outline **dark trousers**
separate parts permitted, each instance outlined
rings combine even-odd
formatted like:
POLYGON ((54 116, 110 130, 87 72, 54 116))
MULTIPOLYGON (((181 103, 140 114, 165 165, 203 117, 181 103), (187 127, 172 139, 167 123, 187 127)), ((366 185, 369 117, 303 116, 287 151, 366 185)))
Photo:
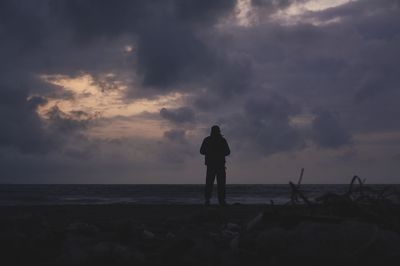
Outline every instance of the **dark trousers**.
POLYGON ((218 197, 219 203, 224 203, 225 201, 225 190, 226 178, 225 165, 207 165, 206 183, 205 192, 205 200, 209 200, 211 198, 214 182, 216 176, 217 179, 217 183, 218 197))

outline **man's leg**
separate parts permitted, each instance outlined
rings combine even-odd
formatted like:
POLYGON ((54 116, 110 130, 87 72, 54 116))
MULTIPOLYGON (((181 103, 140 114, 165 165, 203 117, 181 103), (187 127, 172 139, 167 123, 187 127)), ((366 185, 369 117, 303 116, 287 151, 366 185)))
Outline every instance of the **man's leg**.
POLYGON ((216 173, 215 168, 216 167, 208 166, 207 167, 206 179, 205 194, 205 198, 206 204, 208 203, 209 205, 209 201, 211 197, 216 173))
POLYGON ((226 175, 225 166, 221 166, 217 168, 217 178, 218 194, 218 198, 220 205, 224 205, 226 204, 225 199, 225 191, 226 179, 226 175))

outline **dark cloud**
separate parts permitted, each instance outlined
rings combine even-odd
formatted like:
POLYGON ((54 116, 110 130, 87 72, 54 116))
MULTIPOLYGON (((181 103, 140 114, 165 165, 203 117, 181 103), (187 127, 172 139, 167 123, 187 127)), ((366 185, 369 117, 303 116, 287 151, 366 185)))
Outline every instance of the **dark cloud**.
POLYGON ((63 19, 62 25, 72 28, 76 40, 86 46, 102 38, 115 39, 129 34, 135 40, 137 55, 137 72, 142 78, 143 86, 158 90, 167 90, 184 82, 199 81, 210 72, 218 59, 201 35, 203 31, 214 24, 223 16, 232 11, 235 5, 235 1, 222 0, 205 2, 173 0, 169 1, 118 1, 112 3, 108 1, 84 1, 75 0, 71 1, 55 1, 51 10, 63 19))
POLYGON ((51 129, 61 134, 65 134, 70 135, 71 133, 75 133, 86 128, 91 121, 94 117, 82 111, 73 111, 67 114, 60 110, 58 106, 54 106, 45 114, 48 116, 51 129))
POLYGON ((44 153, 56 146, 54 140, 46 130, 46 129, 36 112, 36 108, 46 100, 39 97, 28 99, 28 95, 29 85, 23 81, 17 79, 13 80, 10 76, 4 76, 0 75, 0 121, 1 125, 0 136, 0 147, 14 148, 22 152, 32 153, 44 153))
POLYGON ((143 77, 143 84, 146 86, 154 86, 157 88, 164 89, 193 77, 195 71, 203 75, 209 65, 213 64, 211 54, 201 40, 194 36, 190 28, 183 28, 173 25, 160 25, 155 29, 151 29, 147 32, 142 34, 138 42, 139 50, 138 58, 139 68, 139 72, 143 77), (153 31, 163 29, 155 35, 153 31))
POLYGON ((31 109, 35 110, 40 106, 42 106, 48 103, 48 100, 46 98, 39 96, 34 96, 27 99, 28 105, 31 109))
POLYGON ((225 122, 226 132, 231 138, 237 149, 244 149, 250 151, 257 151, 263 155, 268 156, 276 153, 295 150, 304 147, 304 140, 299 130, 290 125, 289 117, 299 112, 299 108, 294 105, 284 98, 280 96, 275 96, 265 99, 250 99, 246 104, 243 113, 234 116, 225 122))
POLYGON ((0 147, 8 147, 17 149, 22 152, 27 153, 44 153, 57 146, 57 144, 51 135, 46 130, 37 115, 31 111, 31 108, 25 107, 20 107, 19 111, 16 108, 4 106, 0 106, 0 119, 2 127, 0 134, 0 147))
POLYGON ((186 142, 186 134, 185 130, 179 130, 173 129, 164 132, 164 137, 172 141, 185 142, 186 142))
MULTIPOLYGON (((301 151, 310 137, 320 148, 334 149, 356 144, 351 140, 358 134, 378 134, 400 130, 396 118, 400 116, 399 97, 400 71, 398 60, 400 56, 400 9, 397 0, 372 1, 352 1, 346 4, 320 11, 308 12, 297 16, 298 21, 284 26, 271 15, 303 0, 283 1, 252 0, 252 7, 257 23, 244 28, 233 23, 236 1, 224 0, 215 1, 173 0, 165 1, 47 0, 31 1, 0 1, 0 57, 2 61, 0 68, 0 137, 1 163, 25 164, 30 171, 57 173, 57 169, 83 170, 87 172, 101 164, 128 171, 130 165, 141 166, 126 159, 107 164, 105 158, 112 158, 121 153, 128 157, 132 154, 121 145, 106 143, 92 139, 85 134, 97 117, 80 110, 66 113, 55 107, 47 113, 48 119, 41 118, 36 111, 51 98, 72 100, 77 96, 56 85, 49 84, 40 79, 41 74, 60 74, 75 78, 87 72, 104 92, 113 91, 122 84, 129 88, 123 100, 127 102, 143 97, 155 99, 171 92, 179 92, 188 97, 184 99, 186 107, 161 109, 159 114, 143 113, 140 118, 164 119, 178 128, 166 131, 160 138, 162 148, 153 159, 181 164, 193 155, 195 138, 186 133, 187 125, 198 133, 218 121, 237 152, 246 156, 255 153, 265 156, 286 152, 301 151), (317 112, 310 128, 305 129, 294 125, 290 120, 311 110, 334 110, 330 112, 317 112), (92 160, 90 168, 77 163, 62 163, 65 158, 72 160, 76 158, 92 160), (49 168, 39 169, 37 153, 45 157, 49 168), (96 152, 99 147, 106 147, 114 153, 108 157, 96 152), (132 45, 131 54, 123 51, 126 45, 132 45), (47 157, 51 155, 59 158, 53 161, 47 157)), ((146 153, 146 148, 151 146, 148 140, 134 140, 131 149, 146 153)))
POLYGON ((347 145, 351 143, 351 136, 341 124, 340 125, 339 119, 336 115, 330 112, 326 111, 321 111, 323 112, 318 113, 312 124, 313 135, 313 139, 319 147, 328 148, 338 148, 347 145))
POLYGON ((194 122, 195 118, 195 114, 193 110, 191 108, 187 107, 182 107, 174 109, 161 108, 160 113, 161 117, 165 119, 174 123, 180 124, 181 123, 189 123, 194 122))

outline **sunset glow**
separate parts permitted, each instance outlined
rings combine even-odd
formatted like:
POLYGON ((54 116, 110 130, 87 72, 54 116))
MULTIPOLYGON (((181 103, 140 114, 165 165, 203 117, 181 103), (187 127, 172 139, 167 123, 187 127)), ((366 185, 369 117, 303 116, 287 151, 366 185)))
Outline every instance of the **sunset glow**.
POLYGON ((59 86, 59 89, 64 90, 73 94, 73 99, 63 99, 49 98, 47 104, 39 108, 39 112, 43 117, 49 109, 56 105, 64 112, 68 113, 75 110, 81 110, 92 114, 97 113, 103 117, 108 118, 116 116, 130 116, 139 114, 145 112, 157 112, 163 107, 178 107, 182 99, 183 95, 179 93, 172 93, 153 100, 143 99, 133 100, 127 103, 123 98, 127 87, 120 83, 114 90, 103 91, 102 88, 96 85, 93 78, 88 73, 77 77, 71 77, 60 75, 41 75, 42 79, 52 84, 59 86))

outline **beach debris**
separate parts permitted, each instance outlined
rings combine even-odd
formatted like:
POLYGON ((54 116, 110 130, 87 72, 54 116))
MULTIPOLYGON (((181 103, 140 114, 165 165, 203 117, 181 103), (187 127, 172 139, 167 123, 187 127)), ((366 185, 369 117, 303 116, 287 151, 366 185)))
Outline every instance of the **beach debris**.
POLYGON ((301 168, 300 175, 297 184, 291 181, 289 183, 291 190, 290 200, 287 204, 289 203, 293 205, 304 203, 308 206, 311 207, 317 203, 327 205, 337 204, 344 205, 359 203, 367 204, 386 203, 391 203, 390 197, 396 196, 400 198, 400 193, 392 186, 388 186, 384 187, 381 191, 373 191, 372 188, 365 186, 366 179, 362 180, 359 176, 355 175, 352 178, 347 191, 343 194, 339 194, 331 192, 328 192, 316 198, 315 198, 314 202, 309 199, 301 189, 301 183, 303 179, 304 173, 304 168, 301 168))
MULTIPOLYGON (((288 203, 295 205, 305 203, 311 211, 311 216, 310 213, 302 217, 309 220, 330 222, 351 219, 356 219, 379 224, 400 232, 400 218, 394 210, 398 204, 395 204, 392 199, 396 197, 400 199, 400 194, 394 186, 386 186, 380 189, 365 185, 366 181, 355 174, 351 180, 348 189, 342 194, 331 192, 326 193, 318 197, 313 201, 309 200, 305 194, 301 191, 300 186, 304 171, 303 168, 300 175, 299 181, 296 186, 293 182, 289 182, 291 189, 291 199, 288 203)), ((303 209, 303 213, 307 210, 303 209)))
POLYGON ((386 186, 380 191, 374 191, 370 188, 365 187, 365 179, 361 181, 361 178, 356 175, 354 175, 350 183, 348 190, 343 194, 339 194, 330 192, 326 193, 315 199, 316 202, 326 205, 328 204, 332 205, 333 204, 347 205, 352 204, 353 206, 370 205, 374 205, 382 203, 387 204, 391 204, 392 202, 389 198, 389 196, 399 195, 393 186, 386 186), (358 182, 358 186, 354 185, 358 182))
POLYGON ((297 187, 299 188, 301 184, 304 172, 304 168, 301 168, 301 170, 298 182, 297 187))
POLYGON ((289 184, 292 190, 291 199, 292 204, 297 204, 301 201, 298 198, 300 197, 308 206, 312 206, 311 202, 308 199, 299 189, 299 186, 294 185, 292 182, 289 182, 289 184))
POLYGON ((296 204, 300 203, 300 199, 304 201, 307 205, 311 207, 312 204, 311 203, 305 195, 301 192, 300 188, 304 173, 304 168, 301 168, 301 170, 300 175, 298 180, 297 185, 290 181, 289 184, 291 188, 291 194, 290 199, 291 197, 291 202, 293 205, 296 204))

